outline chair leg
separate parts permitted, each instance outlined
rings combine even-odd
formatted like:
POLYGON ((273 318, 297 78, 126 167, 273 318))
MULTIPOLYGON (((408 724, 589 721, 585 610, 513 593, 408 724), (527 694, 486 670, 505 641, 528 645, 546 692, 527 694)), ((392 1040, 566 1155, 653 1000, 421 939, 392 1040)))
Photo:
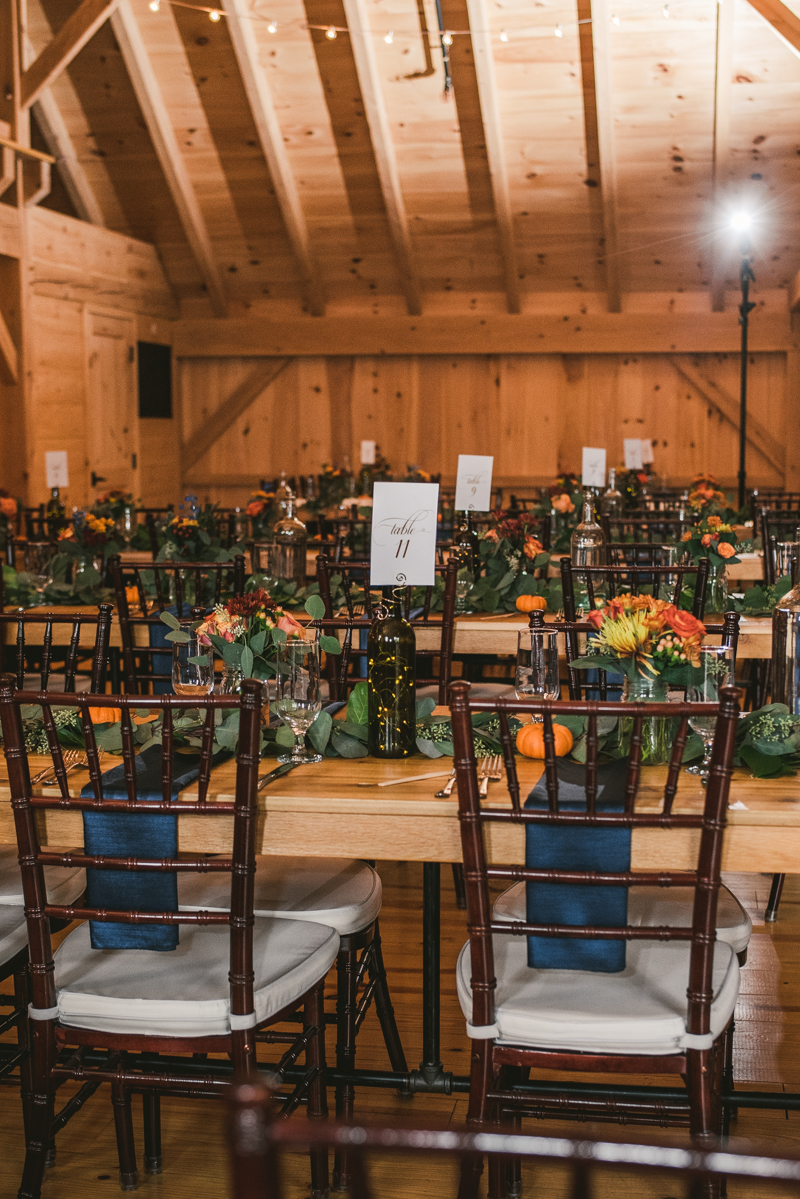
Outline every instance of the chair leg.
POLYGON ((775 873, 773 875, 769 899, 765 913, 765 922, 776 922, 779 905, 786 876, 785 874, 775 873))
MULTIPOLYGON (((689 1093, 690 1113, 690 1135, 696 1148, 702 1150, 713 1148, 721 1134, 723 1124, 721 1098, 725 1058, 724 1042, 720 1038, 710 1050, 688 1050, 686 1081, 689 1093)), ((692 1186, 691 1199, 721 1199, 725 1192, 724 1179, 700 1179, 692 1186)))
MULTIPOLYGON (((734 1091, 735 1085, 733 1063, 733 1053, 735 1026, 735 1020, 731 1019, 725 1038, 725 1057, 723 1073, 723 1089, 729 1093, 734 1091)), ((723 1109, 723 1136, 728 1136, 730 1122, 738 1117, 738 1108, 726 1106, 723 1109)))
MULTIPOLYGON (((306 1057, 307 1067, 315 1072, 315 1076, 310 1084, 308 1093, 307 1114, 310 1119, 326 1119, 328 1114, 326 1082, 324 983, 320 983, 308 997, 304 1010, 304 1029, 314 1027, 315 1033, 309 1042, 306 1057)), ((312 1199, 322 1199, 329 1194, 329 1175, 327 1146, 311 1150, 312 1199)))
POLYGON ((155 1175, 162 1173, 161 1122, 160 1093, 155 1090, 143 1092, 144 1161, 144 1168, 147 1173, 155 1175))
MULTIPOLYGON (((350 937, 342 937, 337 963, 337 1036, 336 1055, 337 1071, 350 1072, 355 1066, 357 998, 358 954, 350 937)), ((347 1085, 341 1085, 336 1087, 336 1121, 347 1123, 353 1119, 354 1087, 347 1085)), ((336 1190, 349 1190, 350 1182, 346 1152, 341 1151, 336 1154, 334 1169, 336 1190)))
POLYGON ((40 1199, 53 1116, 55 1093, 53 1085, 51 1070, 55 1053, 55 1045, 51 1022, 33 1021, 30 1033, 32 1057, 33 1088, 29 1111, 29 1131, 22 1179, 17 1199, 40 1199))
POLYGON ((463 864, 454 862, 452 868, 453 879, 456 897, 456 902, 458 910, 466 910, 467 906, 463 864))
POLYGON ((392 1069, 396 1072, 406 1073, 408 1068, 396 1021, 394 1010, 391 1000, 382 952, 379 922, 376 919, 373 930, 369 970, 371 976, 375 981, 375 1005, 392 1069))
POLYGON ((120 1078, 111 1083, 112 1098, 119 1162, 120 1189, 124 1191, 132 1191, 138 1188, 138 1177, 130 1092, 120 1078))
POLYGON ((25 1052, 20 1067, 20 1078, 21 1100, 25 1141, 27 1146, 30 1134, 32 1104, 33 1100, 33 1068, 29 1032, 28 1007, 30 991, 27 971, 20 971, 14 975, 14 1007, 22 1013, 17 1024, 17 1040, 19 1048, 25 1052))

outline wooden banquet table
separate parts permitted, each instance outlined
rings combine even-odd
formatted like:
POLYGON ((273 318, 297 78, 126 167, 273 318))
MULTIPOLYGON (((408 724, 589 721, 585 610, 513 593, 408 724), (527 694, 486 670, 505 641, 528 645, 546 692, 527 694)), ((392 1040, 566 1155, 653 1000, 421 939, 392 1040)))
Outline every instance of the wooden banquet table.
MULTIPOLYGON (((378 860, 423 862, 423 912, 422 1059, 418 1069, 402 1074, 376 1070, 330 1071, 330 1082, 438 1093, 467 1092, 470 1079, 445 1071, 440 1054, 440 863, 461 861, 457 798, 435 799, 453 759, 429 759, 417 755, 404 761, 326 759, 278 778, 258 795, 257 849, 259 853, 320 857, 334 855, 378 860), (444 775, 382 789, 377 783, 440 771, 444 775)), ((722 868, 731 871, 796 872, 800 856, 800 787, 796 778, 753 781, 746 770, 736 770, 732 784, 722 868)), ((632 833, 632 869, 694 869, 697 830, 638 829, 632 833)), ((180 851, 230 852, 231 817, 195 817, 189 814, 178 819, 180 851)), ((37 812, 43 842, 65 848, 83 844, 80 813, 37 812)), ((524 834, 521 827, 490 825, 487 848, 492 861, 524 862, 524 834)), ((655 807, 663 791, 667 767, 644 767, 637 807, 655 807)), ((0 755, 0 842, 11 843, 15 840, 6 762, 0 755)), ((212 770, 208 801, 233 799, 235 764, 230 760, 212 770)), ((695 776, 682 773, 674 811, 700 811, 704 796, 695 776)), ((800 1107, 800 1095, 748 1091, 747 1104, 760 1107, 800 1107)), ((531 789, 542 773, 542 763, 520 758, 517 766, 523 793, 531 789)), ((87 778, 85 770, 70 775, 71 793, 78 795, 87 778)), ((49 759, 30 756, 31 771, 43 768, 49 759)), ((508 803, 504 784, 496 784, 498 803, 508 803)), ((197 794, 191 785, 180 796, 190 801, 197 794)), ((263 774, 274 766, 271 759, 264 762, 263 774)))

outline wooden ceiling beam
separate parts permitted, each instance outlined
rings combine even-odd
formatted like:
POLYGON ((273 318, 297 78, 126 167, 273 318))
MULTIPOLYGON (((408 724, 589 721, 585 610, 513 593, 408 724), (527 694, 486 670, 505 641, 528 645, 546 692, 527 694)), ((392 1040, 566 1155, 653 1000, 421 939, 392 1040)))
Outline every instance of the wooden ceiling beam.
POLYGON ((277 117, 272 96, 264 70, 259 61, 259 49, 254 30, 252 16, 243 0, 222 0, 231 40, 263 154, 268 167, 289 240, 301 271, 308 307, 313 315, 325 315, 325 299, 320 270, 313 253, 307 223, 277 117))
POLYGON ((470 34, 491 185, 493 202, 498 231, 508 311, 513 314, 521 312, 520 275, 514 228, 493 55, 488 8, 485 0, 467 0, 470 34))
POLYGON ((117 0, 83 0, 78 8, 69 16, 64 25, 21 76, 21 106, 27 109, 69 64, 92 37, 97 30, 109 17, 116 6, 117 0))
MULTIPOLYGON (((715 221, 720 210, 722 197, 728 180, 730 149, 730 133, 733 57, 734 5, 733 0, 724 0, 717 4, 717 20, 712 173, 713 211, 715 221)), ((726 259, 725 248, 721 237, 718 233, 712 246, 712 311, 723 312, 725 307, 725 273, 726 259)))
POLYGON ((750 5, 767 21, 777 36, 793 54, 800 58, 800 18, 780 0, 749 0, 750 5))
POLYGON ((613 95, 611 75, 610 20, 606 0, 577 0, 584 112, 587 168, 587 178, 596 192, 602 221, 603 237, 602 259, 604 267, 608 307, 611 313, 621 312, 621 293, 618 252, 617 177, 614 138, 613 95))
POLYGON ((414 268, 411 240, 390 125, 377 64, 365 0, 343 0, 349 35, 387 217, 392 244, 400 275, 400 283, 410 315, 422 313, 421 293, 414 268))
POLYGON ((227 301, 221 276, 205 221, 195 194, 170 118, 129 0, 120 0, 111 20, 114 34, 120 47, 123 60, 184 231, 202 276, 215 316, 226 316, 227 301))

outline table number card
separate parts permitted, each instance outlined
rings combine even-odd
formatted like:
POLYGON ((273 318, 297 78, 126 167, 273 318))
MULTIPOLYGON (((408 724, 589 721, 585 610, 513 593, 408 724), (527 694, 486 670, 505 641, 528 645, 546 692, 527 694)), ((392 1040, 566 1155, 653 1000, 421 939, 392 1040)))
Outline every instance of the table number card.
POLYGON ((606 481, 606 450, 602 448, 583 447, 582 456, 582 485, 591 487, 604 488, 606 481))
POLYGON ((654 457, 652 440, 648 438, 644 439, 641 439, 641 454, 643 467, 654 463, 654 457))
POLYGON ((376 442, 373 440, 362 440, 360 444, 360 457, 362 465, 374 465, 376 460, 376 442))
POLYGON ((69 486, 68 479, 68 456, 66 451, 49 451, 45 453, 46 477, 46 484, 48 488, 65 488, 69 486))
POLYGON ((491 507, 491 495, 493 464, 493 456, 459 455, 455 499, 455 510, 488 512, 491 507))
POLYGON ((432 586, 435 581, 435 562, 439 484, 429 484, 376 482, 373 493, 371 563, 370 583, 374 586, 432 586))
POLYGON ((643 464, 642 459, 642 445, 640 439, 626 439, 624 441, 624 461, 626 470, 641 470, 643 464))

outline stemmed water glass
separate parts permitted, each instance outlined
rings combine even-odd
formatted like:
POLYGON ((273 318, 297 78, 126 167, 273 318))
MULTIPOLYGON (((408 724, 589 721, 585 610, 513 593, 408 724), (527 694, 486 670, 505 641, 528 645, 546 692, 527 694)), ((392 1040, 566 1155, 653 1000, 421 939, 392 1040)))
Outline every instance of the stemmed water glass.
MULTIPOLYGON (((559 658, 558 653, 558 632, 546 629, 527 629, 519 631, 516 667, 515 692, 518 699, 555 700, 560 698, 559 658)), ((541 721, 542 717, 534 717, 534 721, 541 721)))
POLYGON ((322 755, 308 752, 305 745, 305 734, 314 722, 321 709, 320 664, 319 642, 290 639, 277 647, 276 711, 280 718, 293 732, 296 742, 292 752, 279 756, 278 761, 282 763, 307 764, 322 761, 322 755))
MULTIPOLYGON (((732 684, 734 680, 734 663, 732 646, 700 646, 700 660, 695 684, 686 688, 686 702, 705 703, 718 702, 720 689, 724 686, 732 684)), ((716 717, 703 715, 695 717, 689 715, 689 724, 692 730, 700 735, 704 743, 704 754, 701 762, 686 768, 687 772, 699 775, 705 784, 709 775, 714 736, 716 727, 716 717)))
POLYGON ((172 668, 173 692, 180 696, 196 696, 213 693, 214 685, 213 652, 210 647, 202 646, 197 636, 190 633, 188 641, 181 643, 175 642, 173 646, 173 664, 172 668))

